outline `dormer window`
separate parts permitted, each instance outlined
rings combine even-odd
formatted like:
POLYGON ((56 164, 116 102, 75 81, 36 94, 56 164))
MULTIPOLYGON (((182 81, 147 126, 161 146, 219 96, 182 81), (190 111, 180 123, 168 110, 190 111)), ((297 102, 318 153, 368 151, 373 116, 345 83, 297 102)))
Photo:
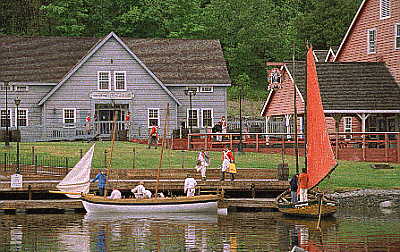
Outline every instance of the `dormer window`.
POLYGON ((382 19, 389 18, 390 16, 390 0, 380 0, 380 18, 382 19))
POLYGON ((99 71, 98 74, 98 89, 101 90, 110 90, 111 88, 111 81, 110 72, 108 71, 99 71))
POLYGON ((376 29, 369 29, 367 33, 368 33, 368 52, 369 54, 376 53, 376 40, 377 42, 376 33, 377 35, 376 29))

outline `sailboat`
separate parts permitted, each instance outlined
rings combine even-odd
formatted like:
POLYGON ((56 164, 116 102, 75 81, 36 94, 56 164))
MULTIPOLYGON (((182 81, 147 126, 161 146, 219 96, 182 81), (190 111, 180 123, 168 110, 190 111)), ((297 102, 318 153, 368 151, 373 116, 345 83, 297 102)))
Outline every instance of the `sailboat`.
POLYGON ((289 190, 287 190, 276 198, 276 203, 280 212, 290 215, 312 217, 328 216, 335 213, 337 204, 336 202, 327 198, 322 193, 310 191, 322 181, 335 169, 337 165, 331 145, 326 125, 318 81, 315 62, 311 46, 307 53, 307 64, 306 95, 307 95, 306 104, 306 163, 308 179, 309 200, 305 202, 291 203, 289 190))
MULTIPOLYGON (((183 196, 177 197, 159 197, 158 192, 159 174, 157 177, 157 183, 155 197, 147 199, 128 198, 116 199, 110 199, 105 196, 98 196, 93 194, 89 194, 90 179, 90 171, 94 148, 94 144, 85 155, 56 187, 62 191, 50 191, 54 193, 62 193, 70 197, 80 198, 85 209, 89 213, 165 213, 210 212, 217 213, 218 207, 218 201, 222 200, 224 194, 206 195, 197 195, 190 197, 183 196)), ((163 151, 165 143, 163 138, 160 161, 160 166, 158 170, 158 175, 160 172, 163 151)), ((112 137, 111 156, 115 138, 115 122, 112 137)), ((166 134, 167 124, 167 120, 169 113, 169 106, 167 106, 167 110, 166 125, 164 129, 164 137, 166 134)))

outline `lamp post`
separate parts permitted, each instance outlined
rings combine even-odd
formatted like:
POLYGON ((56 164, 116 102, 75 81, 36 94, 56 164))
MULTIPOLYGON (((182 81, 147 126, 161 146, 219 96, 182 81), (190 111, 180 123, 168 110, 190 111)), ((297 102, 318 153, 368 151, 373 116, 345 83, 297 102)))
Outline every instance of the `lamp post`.
POLYGON ((241 152, 242 152, 243 148, 242 135, 243 130, 242 125, 242 95, 243 89, 242 91, 243 83, 240 84, 239 102, 239 119, 240 125, 239 123, 240 129, 240 138, 238 147, 238 151, 241 152))
POLYGON ((196 89, 187 89, 189 88, 185 89, 185 95, 188 95, 189 97, 189 108, 190 106, 189 110, 190 110, 188 114, 189 134, 193 133, 192 132, 192 125, 190 121, 190 116, 192 112, 192 96, 195 96, 197 92, 196 89))
POLYGON ((18 114, 18 109, 21 101, 18 96, 14 100, 16 107, 16 124, 17 134, 18 138, 16 139, 17 143, 17 159, 16 170, 16 174, 20 174, 19 157, 19 146, 20 136, 19 131, 18 114))
POLYGON ((10 144, 8 143, 10 142, 9 135, 9 122, 8 105, 8 92, 9 82, 7 81, 4 82, 5 96, 5 111, 6 115, 5 124, 6 129, 5 142, 5 147, 9 147, 10 144))

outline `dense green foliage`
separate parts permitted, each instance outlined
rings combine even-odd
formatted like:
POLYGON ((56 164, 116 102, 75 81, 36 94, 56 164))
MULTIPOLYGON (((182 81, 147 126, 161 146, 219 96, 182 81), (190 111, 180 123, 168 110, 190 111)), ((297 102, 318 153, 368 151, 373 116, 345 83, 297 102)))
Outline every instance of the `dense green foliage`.
MULTIPOLYGON (((244 85, 243 92, 248 99, 265 98, 266 75, 265 62, 270 61, 279 61, 291 59, 293 45, 295 45, 297 58, 302 59, 305 41, 309 41, 318 49, 326 49, 330 46, 339 45, 359 5, 361 0, 332 0, 326 1, 314 0, 186 0, 81 0, 1 0, 0 33, 7 34, 31 35, 82 36, 103 36, 113 30, 120 36, 143 38, 155 37, 166 38, 182 38, 217 39, 221 41, 232 81, 234 85, 244 85)), ((233 87, 230 92, 230 98, 238 97, 239 89, 233 87)))

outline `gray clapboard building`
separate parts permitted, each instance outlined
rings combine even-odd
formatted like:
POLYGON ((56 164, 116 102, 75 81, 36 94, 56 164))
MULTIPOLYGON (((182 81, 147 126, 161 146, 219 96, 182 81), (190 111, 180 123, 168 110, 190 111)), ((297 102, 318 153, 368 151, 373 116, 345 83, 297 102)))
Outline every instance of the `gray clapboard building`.
POLYGON ((227 88, 231 83, 219 40, 154 39, 121 38, 112 32, 103 38, 61 37, 36 37, 0 36, 0 106, 1 110, 0 125, 2 130, 8 127, 15 128, 18 123, 23 141, 43 141, 55 139, 72 139, 96 132, 104 136, 109 136, 112 122, 116 114, 118 129, 127 129, 130 137, 147 137, 150 126, 155 124, 161 127, 160 134, 165 124, 167 103, 170 109, 168 124, 169 133, 182 126, 203 130, 214 125, 227 113, 227 88), (14 102, 16 96, 21 100, 18 111, 14 102), (189 97, 187 90, 196 91, 196 95, 189 97))

